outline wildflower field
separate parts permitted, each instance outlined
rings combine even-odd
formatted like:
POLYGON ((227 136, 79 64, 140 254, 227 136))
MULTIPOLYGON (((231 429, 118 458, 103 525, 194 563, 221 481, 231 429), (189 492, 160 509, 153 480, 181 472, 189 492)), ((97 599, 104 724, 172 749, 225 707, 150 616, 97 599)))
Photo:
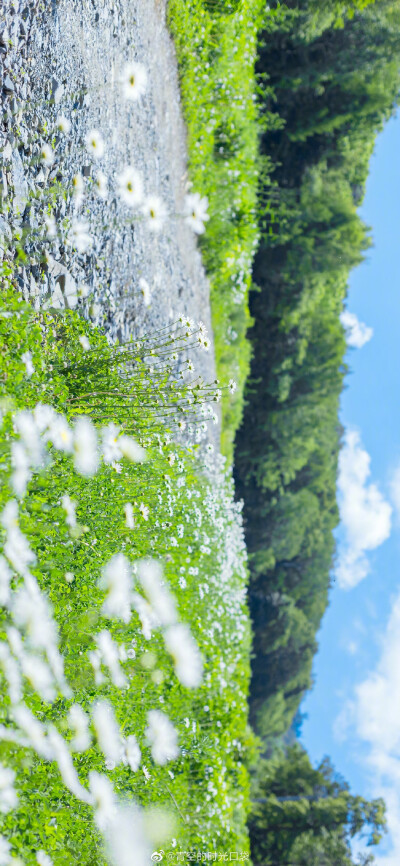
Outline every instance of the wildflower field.
MULTIPOLYGON (((99 307, 93 289, 78 281, 98 264, 104 233, 147 231, 156 243, 170 220, 179 220, 197 236, 210 229, 209 256, 221 233, 223 187, 233 169, 221 159, 215 201, 192 167, 193 187, 186 192, 181 213, 176 213, 129 159, 117 169, 109 151, 108 130, 90 124, 75 146, 76 104, 51 99, 35 109, 46 118, 38 122, 28 169, 38 186, 19 186, 12 199, 2 196, 0 322, 0 603, 1 607, 0 672, 2 695, 0 726, 0 866, 83 864, 145 865, 152 861, 202 858, 248 860, 249 763, 255 754, 255 738, 247 724, 251 634, 246 598, 247 570, 240 504, 235 501, 230 466, 220 452, 220 403, 227 423, 236 388, 232 370, 243 376, 247 361, 232 362, 244 336, 251 250, 256 238, 253 222, 230 219, 223 262, 214 261, 224 283, 234 277, 238 332, 233 336, 235 316, 221 293, 220 320, 216 312, 221 378, 206 382, 197 367, 198 356, 211 351, 206 327, 183 314, 122 340, 113 338, 99 326, 99 307), (20 294, 29 279, 36 289, 31 304, 20 294), (227 357, 222 349, 222 328, 228 328, 227 357), (102 221, 110 202, 110 225, 102 221)), ((147 97, 148 74, 135 55, 118 70, 118 98, 129 110, 147 97)), ((239 207, 251 215, 255 189, 237 186, 239 207)), ((155 290, 141 277, 138 305, 156 304, 155 290)), ((29 147, 19 137, 20 114, 12 116, 14 140, 24 157, 29 147)), ((251 135, 245 157, 249 166, 255 142, 251 135)), ((101 95, 93 88, 101 119, 101 95)), ((247 59, 254 58, 254 40, 247 59)))
POLYGON ((245 599, 245 557, 238 505, 233 502, 231 484, 212 454, 198 449, 196 432, 213 411, 209 389, 199 389, 189 373, 175 379, 171 356, 194 339, 185 321, 170 330, 117 349, 76 314, 33 313, 11 286, 1 296, 1 514, 3 553, 0 562, 2 617, 1 659, 3 700, 1 726, 0 809, 2 813, 1 862, 49 863, 101 863, 104 837, 110 862, 125 863, 133 845, 136 863, 148 862, 150 847, 172 853, 182 850, 248 851, 244 827, 247 791, 245 757, 249 742, 246 730, 249 630, 245 599), (191 429, 190 443, 178 444, 179 425, 191 429))

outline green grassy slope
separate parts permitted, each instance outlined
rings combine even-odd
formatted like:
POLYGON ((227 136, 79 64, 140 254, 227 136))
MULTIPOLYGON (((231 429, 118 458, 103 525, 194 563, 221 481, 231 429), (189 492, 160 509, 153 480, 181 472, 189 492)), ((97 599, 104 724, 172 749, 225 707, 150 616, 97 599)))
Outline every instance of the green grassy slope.
POLYGON ((233 401, 223 400, 222 450, 232 461, 234 436, 241 418, 243 386, 249 370, 250 346, 246 339, 246 332, 249 326, 248 299, 253 258, 258 236, 256 198, 258 178, 258 137, 255 76, 256 38, 265 4, 259 0, 243 0, 235 11, 225 14, 231 7, 226 3, 214 3, 201 0, 169 0, 168 9, 169 24, 175 43, 178 58, 184 114, 188 131, 189 173, 194 189, 209 197, 211 218, 201 242, 203 257, 211 282, 211 300, 218 376, 225 381, 231 377, 238 383, 238 390, 233 401))
MULTIPOLYGON (((9 841, 14 855, 33 866, 36 851, 45 850, 55 865, 105 863, 101 838, 91 807, 71 793, 71 775, 60 776, 62 761, 41 755, 38 740, 19 745, 13 713, 22 699, 41 724, 44 737, 50 723, 70 745, 72 733, 67 714, 72 703, 78 703, 91 719, 96 699, 109 701, 123 737, 136 736, 143 757, 135 770, 124 764, 107 764, 91 720, 91 744, 72 758, 82 786, 87 790, 89 772, 96 771, 112 783, 120 800, 137 802, 146 809, 161 805, 173 815, 175 825, 169 838, 153 841, 167 852, 178 850, 248 851, 246 820, 249 795, 246 756, 250 740, 247 725, 250 631, 245 599, 245 552, 229 480, 208 482, 195 451, 174 444, 181 384, 172 392, 167 382, 168 348, 176 349, 165 334, 128 350, 134 361, 129 380, 123 386, 119 373, 122 356, 117 358, 102 334, 71 312, 37 314, 19 298, 12 279, 3 273, 0 301, 0 448, 1 472, 0 513, 16 495, 16 419, 20 410, 33 410, 38 402, 50 405, 72 425, 82 414, 89 415, 98 429, 112 420, 137 438, 147 450, 146 462, 101 463, 95 475, 82 475, 73 467, 73 454, 45 445, 46 464, 34 470, 26 491, 18 494, 19 525, 35 557, 29 569, 49 602, 59 635, 59 645, 72 693, 46 685, 34 668, 48 663, 39 639, 33 640, 30 622, 15 613, 15 601, 27 578, 14 549, 9 548, 12 528, 0 524, 0 547, 12 571, 10 599, 4 591, 5 560, 1 558, 0 679, 3 697, 0 715, 0 762, 14 772, 18 804, 1 816, 0 831, 9 841), (134 566, 146 556, 163 563, 166 587, 175 597, 179 620, 189 626, 203 657, 204 675, 201 686, 190 689, 178 674, 165 642, 166 632, 155 619, 149 635, 135 607, 128 621, 102 611, 105 595, 100 578, 105 564, 117 553, 123 553, 134 566), (164 711, 177 729, 179 755, 165 763, 154 758, 146 735, 149 709, 164 711), (103 661, 100 679, 91 662, 97 635, 106 628, 120 653, 119 674, 126 682, 123 686, 103 661), (24 646, 21 664, 35 663, 30 673, 27 667, 19 698, 13 670, 7 661, 10 626, 20 630, 24 646), (68 522, 62 498, 67 493, 76 506, 76 526, 68 522), (125 503, 132 503, 134 528, 126 526, 125 503), (22 355, 30 351, 33 370, 28 373, 22 355), (79 340, 85 335, 91 347, 84 350, 79 340), (151 351, 151 367, 142 360, 151 351)), ((136 572, 135 589, 145 599, 136 572)), ((23 448, 33 447, 33 433, 24 444, 23 448)))

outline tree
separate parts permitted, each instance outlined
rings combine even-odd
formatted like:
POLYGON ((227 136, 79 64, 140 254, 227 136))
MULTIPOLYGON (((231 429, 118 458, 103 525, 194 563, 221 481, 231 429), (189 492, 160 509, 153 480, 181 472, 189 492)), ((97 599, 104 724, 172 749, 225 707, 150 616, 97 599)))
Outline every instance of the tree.
POLYGON ((367 847, 378 843, 385 828, 384 802, 379 799, 370 801, 350 793, 348 784, 336 774, 329 760, 325 759, 317 768, 313 768, 307 754, 299 744, 294 744, 285 751, 277 752, 272 759, 260 763, 253 781, 253 806, 249 824, 252 860, 255 866, 352 866, 351 839, 360 835, 365 838, 367 847))

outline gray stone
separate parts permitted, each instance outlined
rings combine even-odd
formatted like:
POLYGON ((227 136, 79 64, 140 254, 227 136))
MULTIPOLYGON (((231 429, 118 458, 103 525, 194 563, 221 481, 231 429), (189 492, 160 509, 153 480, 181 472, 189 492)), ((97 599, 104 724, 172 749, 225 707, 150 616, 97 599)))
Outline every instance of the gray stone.
POLYGON ((12 149, 11 145, 9 141, 7 141, 4 146, 2 152, 1 150, 1 154, 3 161, 7 162, 11 159, 12 155, 12 149))
POLYGON ((55 291, 56 293, 57 287, 61 290, 65 304, 69 309, 73 309, 77 304, 78 298, 76 282, 66 267, 61 263, 55 260, 51 255, 47 255, 47 267, 49 275, 55 280, 56 287, 55 291))
POLYGON ((14 93, 15 89, 14 84, 11 79, 9 74, 7 74, 4 79, 3 84, 3 90, 7 93, 14 93))
POLYGON ((0 34, 0 43, 8 49, 9 33, 4 21, 3 23, 2 21, 2 25, 0 25, 2 28, 0 34))
POLYGON ((30 290, 30 294, 34 297, 38 297, 40 294, 40 290, 38 285, 32 273, 30 273, 30 287, 29 285, 30 290))
POLYGON ((44 171, 41 167, 35 179, 35 183, 41 186, 43 186, 46 180, 46 176, 44 171))
POLYGON ((59 104, 64 94, 65 89, 63 84, 54 77, 53 77, 51 82, 52 90, 52 98, 53 102, 57 105, 59 104))
POLYGON ((25 177, 23 164, 18 151, 14 151, 12 155, 12 178, 14 190, 14 198, 13 202, 14 212, 16 214, 22 215, 25 208, 28 196, 28 187, 25 177))
POLYGON ((64 268, 64 273, 60 274, 56 279, 56 282, 60 287, 62 291, 66 306, 70 309, 75 308, 78 302, 77 287, 72 275, 64 268))
POLYGON ((50 298, 50 306, 56 309, 65 309, 64 298, 60 286, 56 284, 56 287, 50 298))
POLYGON ((6 198, 8 194, 8 186, 6 174, 5 170, 4 169, 0 171, 0 196, 2 200, 6 198))

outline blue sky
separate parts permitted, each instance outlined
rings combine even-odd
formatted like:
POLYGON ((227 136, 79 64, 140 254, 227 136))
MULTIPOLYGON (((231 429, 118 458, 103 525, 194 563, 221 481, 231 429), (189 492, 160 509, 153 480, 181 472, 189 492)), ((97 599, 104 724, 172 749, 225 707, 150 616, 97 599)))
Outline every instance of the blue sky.
POLYGON ((377 139, 360 216, 372 230, 373 246, 367 251, 365 260, 350 276, 347 310, 373 330, 372 338, 360 348, 349 348, 346 359, 350 369, 341 401, 341 420, 348 433, 341 468, 341 487, 342 519, 338 532, 338 569, 329 607, 319 634, 319 651, 314 664, 315 685, 300 709, 309 715, 303 724, 302 740, 315 763, 328 753, 339 772, 347 779, 354 791, 368 797, 382 794, 387 798, 390 832, 375 854, 380 866, 399 866, 400 862, 400 254, 400 114, 388 122, 377 139), (351 575, 360 581, 350 587, 351 575))

